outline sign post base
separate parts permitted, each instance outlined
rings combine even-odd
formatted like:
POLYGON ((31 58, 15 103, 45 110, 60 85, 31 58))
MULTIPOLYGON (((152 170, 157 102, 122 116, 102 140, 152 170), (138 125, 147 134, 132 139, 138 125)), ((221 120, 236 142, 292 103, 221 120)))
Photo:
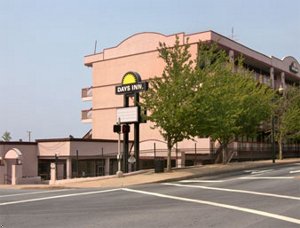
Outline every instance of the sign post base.
POLYGON ((117 171, 117 173, 116 174, 118 178, 123 177, 123 172, 121 171, 117 171))

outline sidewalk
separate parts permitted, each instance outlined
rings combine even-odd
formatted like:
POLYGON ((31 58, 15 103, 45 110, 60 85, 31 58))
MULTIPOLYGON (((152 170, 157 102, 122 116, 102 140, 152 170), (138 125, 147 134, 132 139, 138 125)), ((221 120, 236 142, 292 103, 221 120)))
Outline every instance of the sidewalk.
POLYGON ((126 187, 134 185, 146 184, 151 183, 156 183, 168 181, 175 181, 189 178, 202 177, 227 173, 232 172, 236 172, 244 170, 260 168, 265 167, 271 167, 275 168, 281 165, 296 163, 300 163, 300 157, 295 159, 291 159, 277 160, 274 165, 271 160, 258 161, 250 162, 240 162, 232 163, 225 165, 219 164, 207 165, 183 168, 178 169, 174 169, 170 172, 156 173, 152 170, 140 171, 134 174, 127 175, 123 177, 119 178, 115 176, 109 176, 93 178, 86 178, 72 179, 63 181, 59 181, 54 185, 20 185, 16 186, 4 185, 0 185, 0 189, 2 188, 27 189, 33 189, 66 188, 91 188, 100 187, 111 188, 126 187))

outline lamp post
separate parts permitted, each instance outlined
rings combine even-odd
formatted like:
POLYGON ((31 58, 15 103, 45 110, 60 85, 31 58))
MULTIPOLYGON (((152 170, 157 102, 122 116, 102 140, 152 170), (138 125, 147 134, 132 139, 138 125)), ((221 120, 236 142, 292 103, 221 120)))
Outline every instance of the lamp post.
POLYGON ((273 113, 272 118, 272 133, 271 131, 272 137, 272 163, 275 163, 275 158, 276 154, 275 149, 275 118, 273 113))
MULTIPOLYGON (((272 163, 275 163, 276 152, 275 145, 275 114, 273 114, 272 117, 272 133, 271 131, 272 137, 272 163)), ((278 93, 280 94, 284 94, 284 88, 281 84, 280 87, 278 89, 278 93)), ((273 104, 275 102, 274 98, 273 100, 273 104)))
MULTIPOLYGON (((285 89, 281 84, 278 90, 278 92, 282 97, 281 96, 282 101, 281 106, 283 106, 279 108, 281 109, 280 112, 280 124, 282 124, 282 118, 283 114, 285 111, 287 107, 286 106, 285 93, 284 91, 285 89), (281 111, 282 110, 284 111, 281 111)), ((279 132, 278 142, 279 150, 279 156, 278 156, 281 161, 283 157, 282 154, 282 132, 279 132)))

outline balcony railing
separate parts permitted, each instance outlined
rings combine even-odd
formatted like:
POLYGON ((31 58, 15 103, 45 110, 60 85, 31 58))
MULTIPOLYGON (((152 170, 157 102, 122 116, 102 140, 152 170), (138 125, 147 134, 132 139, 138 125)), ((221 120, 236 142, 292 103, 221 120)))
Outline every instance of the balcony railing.
POLYGON ((81 97, 83 101, 93 100, 92 99, 93 94, 92 89, 92 87, 88 87, 90 88, 83 88, 82 90, 81 97))
POLYGON ((88 109, 90 110, 82 110, 81 113, 81 121, 87 123, 91 123, 92 121, 92 109, 88 109))

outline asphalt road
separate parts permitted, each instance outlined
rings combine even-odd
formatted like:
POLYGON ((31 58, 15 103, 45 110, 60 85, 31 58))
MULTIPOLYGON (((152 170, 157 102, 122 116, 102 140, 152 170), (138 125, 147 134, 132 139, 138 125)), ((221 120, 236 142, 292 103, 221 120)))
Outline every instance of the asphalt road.
POLYGON ((295 164, 278 167, 253 170, 249 170, 206 178, 185 180, 169 183, 155 184, 115 189, 73 189, 51 190, 16 190, 0 189, 0 227, 10 228, 27 227, 33 228, 38 227, 107 227, 111 228, 118 227, 142 228, 147 227, 227 227, 270 227, 274 228, 291 227, 300 227, 300 164, 295 164))

